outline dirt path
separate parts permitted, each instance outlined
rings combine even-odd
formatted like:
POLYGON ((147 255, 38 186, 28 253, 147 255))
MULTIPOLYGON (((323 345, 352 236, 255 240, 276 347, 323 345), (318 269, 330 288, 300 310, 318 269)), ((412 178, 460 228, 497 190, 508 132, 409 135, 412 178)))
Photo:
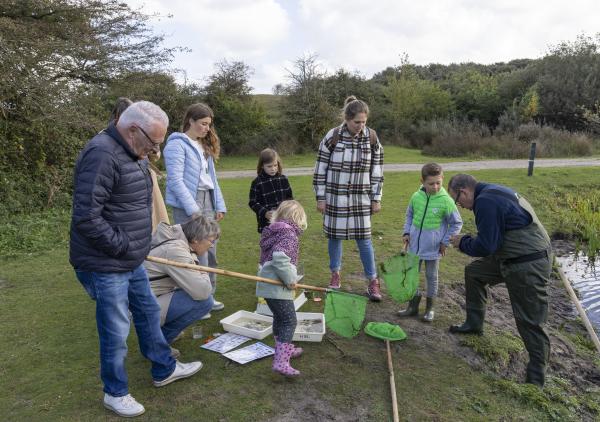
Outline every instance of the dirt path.
MULTIPOLYGON (((521 168, 525 170, 528 168, 528 160, 483 160, 485 161, 455 162, 442 163, 444 170, 451 171, 461 171, 491 169, 508 169, 521 168)), ((535 167, 571 167, 600 166, 600 158, 578 158, 576 159, 539 159, 535 161, 535 167)), ((419 171, 423 164, 421 163, 413 164, 385 164, 385 172, 394 172, 419 171)), ((227 178, 252 177, 256 176, 256 170, 243 170, 239 171, 218 171, 218 177, 222 179, 227 178)), ((297 168, 286 168, 285 173, 288 176, 313 175, 313 167, 299 167, 297 168)))

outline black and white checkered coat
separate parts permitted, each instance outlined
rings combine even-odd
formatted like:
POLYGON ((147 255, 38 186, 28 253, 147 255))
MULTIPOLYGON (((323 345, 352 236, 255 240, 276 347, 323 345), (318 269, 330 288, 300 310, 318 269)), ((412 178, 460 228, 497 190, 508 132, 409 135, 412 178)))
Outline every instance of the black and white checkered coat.
POLYGON ((381 201, 383 181, 383 149, 378 139, 372 147, 369 138, 370 128, 366 128, 354 137, 349 134, 345 122, 339 129, 339 139, 332 152, 331 143, 333 135, 332 128, 320 143, 313 178, 313 187, 318 200, 326 200, 326 208, 324 216, 324 232, 328 238, 343 239, 363 239, 371 237, 371 201, 381 201))
POLYGON ((262 171, 253 181, 251 185, 249 197, 249 206, 257 214, 258 232, 261 233, 263 228, 271 224, 266 218, 266 213, 277 208, 283 201, 293 199, 293 195, 291 187, 287 178, 285 175, 280 175, 270 176, 262 171))

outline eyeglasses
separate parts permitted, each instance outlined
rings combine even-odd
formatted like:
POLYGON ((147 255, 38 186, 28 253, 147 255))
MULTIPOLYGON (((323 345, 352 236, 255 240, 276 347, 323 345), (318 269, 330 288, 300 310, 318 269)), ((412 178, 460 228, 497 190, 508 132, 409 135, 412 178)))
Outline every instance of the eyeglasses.
POLYGON ((457 195, 456 196, 454 200, 455 204, 455 205, 459 205, 459 200, 462 192, 463 191, 459 190, 457 195))
POLYGON ((153 147, 154 148, 160 148, 162 141, 160 142, 156 142, 152 140, 145 130, 138 126, 134 126, 138 129, 143 133, 147 140, 153 147))

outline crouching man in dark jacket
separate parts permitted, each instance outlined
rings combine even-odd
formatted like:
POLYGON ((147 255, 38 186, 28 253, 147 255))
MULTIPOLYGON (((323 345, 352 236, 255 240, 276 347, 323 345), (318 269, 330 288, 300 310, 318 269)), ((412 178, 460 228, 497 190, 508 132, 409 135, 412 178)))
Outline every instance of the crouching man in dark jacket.
POLYGON ((100 347, 100 364, 101 378, 104 384, 104 406, 121 416, 131 417, 142 414, 146 409, 129 394, 125 359, 127 352, 126 342, 130 327, 129 310, 135 325, 141 352, 152 364, 151 374, 156 388, 192 375, 202 368, 202 362, 181 363, 174 360, 160 327, 160 308, 151 290, 146 272, 142 264, 150 246, 152 225, 151 218, 152 184, 146 157, 151 151, 158 151, 166 133, 168 122, 166 114, 155 104, 143 101, 133 104, 124 111, 116 125, 112 124, 88 142, 77 159, 74 177, 73 210, 71 225, 70 259, 79 280, 92 299, 96 301, 96 318, 100 347))
POLYGON ((451 238, 451 243, 467 255, 480 258, 467 265, 465 269, 466 304, 466 320, 463 324, 450 327, 450 332, 482 334, 487 299, 488 287, 500 283, 506 283, 517 328, 531 359, 527 367, 526 382, 543 387, 545 379, 545 372, 550 350, 550 340, 542 325, 547 321, 548 307, 547 287, 551 271, 551 245, 549 237, 530 204, 511 189, 504 186, 477 182, 474 177, 466 174, 459 174, 450 179, 448 191, 457 204, 474 212, 478 232, 476 236, 458 235, 451 238))

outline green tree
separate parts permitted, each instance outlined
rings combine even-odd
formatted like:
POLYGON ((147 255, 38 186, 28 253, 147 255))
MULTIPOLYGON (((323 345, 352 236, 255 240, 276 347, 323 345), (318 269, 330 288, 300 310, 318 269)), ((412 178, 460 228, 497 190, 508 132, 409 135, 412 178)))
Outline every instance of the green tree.
POLYGON ((15 198, 6 208, 11 212, 51 204, 59 193, 71 186, 69 172, 83 141, 104 125, 107 117, 97 96, 115 79, 132 71, 148 72, 170 63, 174 49, 161 48, 162 36, 153 34, 147 27, 149 16, 117 0, 6 0, 0 3, 0 111, 0 137, 3 147, 0 151, 0 196, 15 198))
POLYGON ((246 153, 265 146, 260 140, 265 138, 265 134, 271 126, 264 107, 250 95, 252 89, 248 83, 253 70, 243 62, 223 60, 215 64, 216 72, 208 78, 208 83, 203 89, 205 102, 213 109, 215 116, 215 124, 222 142, 224 153, 246 153))
POLYGON ((452 111, 454 107, 449 93, 431 81, 420 78, 412 65, 405 64, 400 67, 399 73, 389 75, 384 93, 390 104, 388 111, 390 121, 393 122, 394 138, 399 140, 401 133, 417 122, 447 117, 452 111))

